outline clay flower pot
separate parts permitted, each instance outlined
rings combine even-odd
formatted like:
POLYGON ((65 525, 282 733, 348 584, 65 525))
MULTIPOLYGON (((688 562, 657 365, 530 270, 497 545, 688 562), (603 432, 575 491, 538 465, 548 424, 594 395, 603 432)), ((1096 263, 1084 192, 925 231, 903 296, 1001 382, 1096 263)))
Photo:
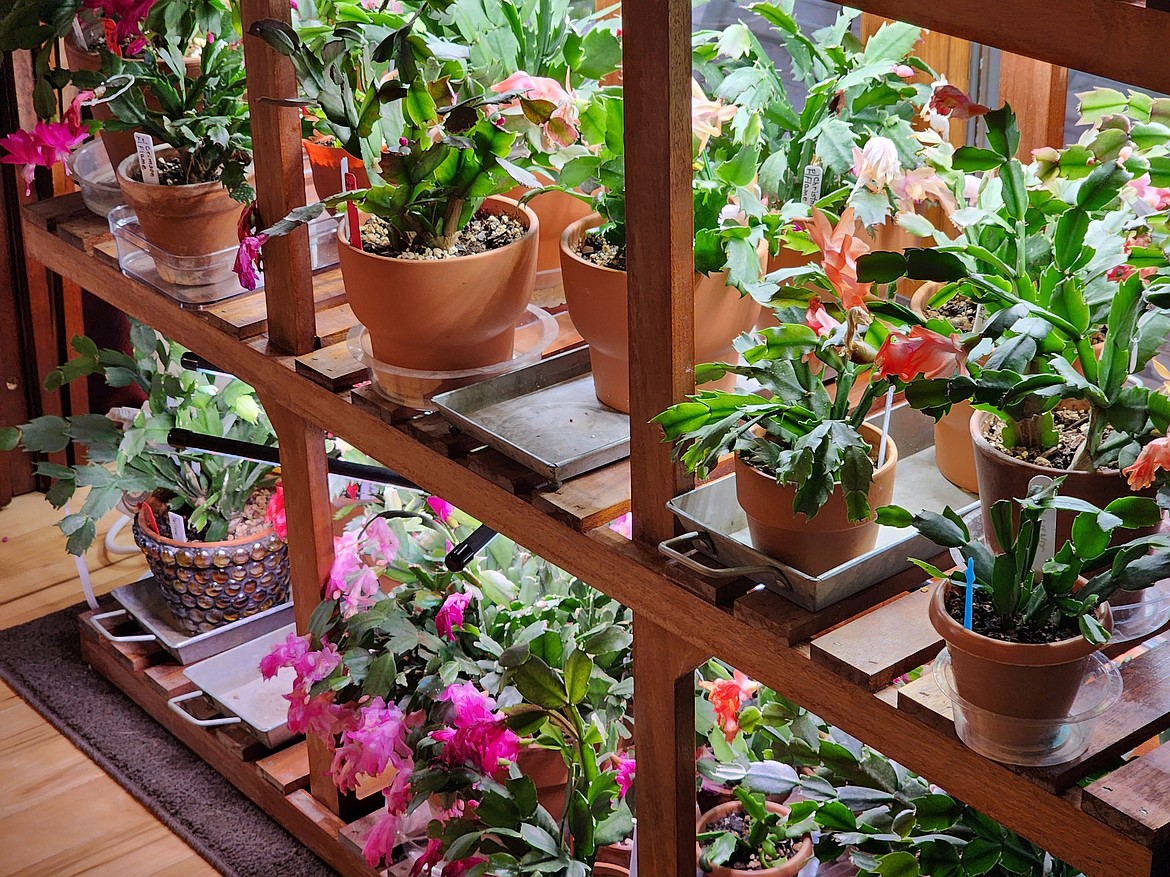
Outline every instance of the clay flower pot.
MULTIPOLYGON (((589 344, 590 359, 598 400, 617 410, 628 413, 630 404, 627 272, 600 266, 578 255, 574 249, 586 232, 600 224, 600 216, 592 214, 566 227, 560 245, 562 273, 570 317, 576 329, 589 344)), ((737 356, 732 345, 734 339, 754 326, 762 308, 758 302, 726 284, 726 273, 694 276, 695 312, 695 362, 734 361, 737 356)), ((734 386, 734 374, 705 387, 731 390, 734 386)))
POLYGON ((320 201, 342 192, 341 165, 342 159, 349 158, 348 170, 356 176, 357 188, 362 189, 369 187, 368 175, 362 160, 352 156, 345 150, 336 146, 329 146, 307 139, 302 139, 303 148, 309 160, 314 189, 320 201))
MULTIPOLYGON (((970 421, 970 431, 978 479, 978 484, 985 535, 994 550, 1000 549, 990 522, 990 509, 997 500, 1020 498, 1027 495, 1029 481, 1038 474, 1053 477, 1066 476, 1061 495, 1080 498, 1102 508, 1115 499, 1133 494, 1119 470, 1073 471, 1052 469, 1015 458, 992 446, 984 434, 995 416, 985 412, 975 412, 970 421)), ((1075 513, 1057 511, 1055 545, 1060 545, 1069 540, 1075 513)), ((1114 535, 1115 540, 1123 542, 1153 532, 1153 528, 1141 530, 1123 530, 1114 535)), ((1154 490, 1148 489, 1136 495, 1154 497, 1154 490)), ((1017 513, 1013 507, 1013 520, 1017 513)))
MULTIPOLYGON (((714 866, 708 873, 713 877, 795 877, 813 855, 814 849, 812 838, 806 835, 800 841, 794 855, 781 865, 765 869, 751 870, 736 869, 723 866, 714 866)), ((702 814, 697 821, 696 828, 697 834, 709 830, 709 826, 725 816, 742 809, 742 804, 737 800, 721 804, 702 814)), ((787 816, 790 811, 786 805, 766 801, 766 807, 769 812, 787 816)), ((701 854, 701 848, 697 846, 697 859, 701 854)))
POLYGON ((559 821, 564 812, 568 771, 560 751, 531 746, 521 748, 517 758, 517 764, 522 775, 529 777, 536 787, 538 801, 549 813, 555 821, 559 821))
MULTIPOLYGON (((237 222, 243 205, 233 199, 222 183, 218 181, 172 186, 146 183, 139 178, 137 154, 128 156, 118 167, 117 177, 127 204, 133 209, 144 237, 154 246, 172 256, 183 257, 181 267, 175 267, 158 258, 154 261, 163 280, 180 285, 193 286, 212 284, 232 276, 232 259, 209 257, 238 245, 237 222), (199 257, 207 257, 204 263, 199 257)), ((175 150, 158 150, 159 158, 173 155, 175 150)))
MULTIPOLYGON (((969 402, 963 401, 953 405, 950 411, 934 423, 934 437, 937 467, 946 479, 962 489, 973 493, 978 492, 978 482, 975 466, 975 458, 971 440, 970 423, 974 410, 969 402)), ((935 282, 927 282, 917 289, 911 298, 911 307, 917 315, 925 316, 927 301, 941 285, 935 282)))
MULTIPOLYGON (((1079 635, 1052 644, 1023 644, 997 640, 966 629, 945 610, 945 598, 951 587, 951 582, 943 582, 935 587, 928 610, 931 623, 947 644, 956 694, 969 704, 987 713, 968 710, 967 721, 981 738, 993 739, 1004 748, 1032 752, 1046 748, 1056 743, 1075 700, 1091 658, 1098 648, 1079 635)), ((1110 607, 1106 603, 1097 614, 1105 629, 1112 630, 1113 622, 1110 607)))
POLYGON ((532 297, 536 267, 539 221, 532 211, 506 198, 494 197, 484 201, 483 212, 513 215, 528 227, 523 237, 505 246, 469 256, 437 260, 418 260, 384 257, 355 248, 348 243, 343 222, 338 233, 339 260, 347 299, 358 319, 368 329, 373 356, 379 361, 408 369, 445 371, 476 368, 499 363, 512 357, 515 326, 532 297))
MULTIPOLYGON (((808 575, 818 575, 875 548, 879 525, 873 520, 857 523, 849 521, 842 491, 836 486, 819 512, 811 519, 793 511, 796 484, 780 485, 773 475, 762 471, 745 462, 737 455, 734 461, 737 499, 747 516, 753 547, 808 575)), ((874 509, 892 502, 897 453, 896 445, 891 437, 888 441, 885 463, 875 470, 869 494, 869 506, 874 509)), ((860 433, 873 447, 876 456, 881 431, 869 424, 863 424, 860 433)))
MULTIPOLYGON (((591 214, 592 208, 580 199, 563 192, 546 192, 530 200, 527 205, 539 219, 538 253, 536 290, 557 285, 561 279, 560 239, 565 229, 571 224, 591 214)), ((508 192, 506 197, 519 200, 528 190, 523 187, 516 187, 508 192)))
POLYGON ((152 574, 172 614, 185 630, 195 635, 261 612, 288 601, 290 577, 287 547, 272 527, 250 537, 218 542, 181 542, 162 536, 150 526, 142 503, 134 520, 132 528, 135 541, 145 555, 152 574))

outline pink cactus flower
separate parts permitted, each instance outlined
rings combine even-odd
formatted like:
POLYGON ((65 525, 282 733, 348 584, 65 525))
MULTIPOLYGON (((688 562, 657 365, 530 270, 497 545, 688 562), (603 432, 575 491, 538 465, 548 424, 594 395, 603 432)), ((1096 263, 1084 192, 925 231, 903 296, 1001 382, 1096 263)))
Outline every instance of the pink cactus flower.
POLYGON ((284 502, 284 495, 283 484, 277 484, 276 488, 266 507, 265 514, 265 520, 274 529, 276 533, 283 541, 287 541, 287 517, 284 502))
POLYGON ((50 167, 68 158, 72 150, 88 137, 88 130, 80 118, 81 105, 93 98, 93 92, 85 91, 77 94, 58 122, 37 122, 32 131, 17 131, 0 140, 0 147, 7 153, 0 158, 0 163, 19 165, 25 165, 22 174, 26 184, 26 195, 31 194, 36 167, 50 167))
MULTIPOLYGON (((555 107, 548 120, 540 126, 544 135, 556 146, 565 147, 572 145, 579 139, 578 118, 574 94, 555 80, 545 77, 534 77, 522 70, 491 86, 491 90, 497 94, 503 94, 514 91, 519 92, 529 101, 546 101, 555 107)), ((501 112, 515 111, 521 107, 518 99, 498 107, 501 112)))
POLYGON ((455 593, 447 597, 436 615, 435 622, 436 630, 439 635, 448 641, 454 641, 456 637, 455 630, 462 627, 466 608, 472 600, 472 595, 465 593, 455 593))
POLYGON ((616 773, 615 779, 619 789, 619 797, 624 798, 628 792, 634 781, 636 772, 636 760, 633 758, 619 757, 619 764, 616 773))
POLYGON ((452 504, 436 496, 429 496, 426 501, 432 512, 437 519, 442 522, 450 525, 453 521, 453 515, 455 508, 452 504))

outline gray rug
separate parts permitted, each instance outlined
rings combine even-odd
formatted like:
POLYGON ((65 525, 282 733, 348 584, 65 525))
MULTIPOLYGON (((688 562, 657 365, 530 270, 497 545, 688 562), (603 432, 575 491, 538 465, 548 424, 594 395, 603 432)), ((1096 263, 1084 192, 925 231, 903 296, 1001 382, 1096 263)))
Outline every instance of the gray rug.
POLYGON ((0 630, 0 677, 59 731, 226 877, 334 877, 332 870, 104 678, 82 662, 77 619, 84 606, 64 610, 17 627, 0 630))

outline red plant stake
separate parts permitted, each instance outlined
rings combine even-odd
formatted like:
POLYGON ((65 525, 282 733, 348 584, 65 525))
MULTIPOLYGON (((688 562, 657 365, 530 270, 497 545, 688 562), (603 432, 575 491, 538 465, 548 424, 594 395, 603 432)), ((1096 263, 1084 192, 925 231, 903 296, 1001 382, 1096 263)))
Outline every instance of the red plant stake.
MULTIPOLYGON (((363 249, 360 233, 357 208, 353 202, 347 202, 346 209, 349 233, 349 242, 351 246, 359 250, 363 249)), ((344 187, 347 192, 357 190, 356 176, 352 173, 346 172, 344 176, 344 187)))

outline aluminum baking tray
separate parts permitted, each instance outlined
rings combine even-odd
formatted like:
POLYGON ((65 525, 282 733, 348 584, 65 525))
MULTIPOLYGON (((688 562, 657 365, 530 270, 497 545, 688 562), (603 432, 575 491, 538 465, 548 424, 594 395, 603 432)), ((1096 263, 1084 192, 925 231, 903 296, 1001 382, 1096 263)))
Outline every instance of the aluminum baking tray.
MULTIPOLYGON (((913 566, 907 558, 930 559, 942 550, 914 530, 880 527, 875 549, 814 577, 781 563, 753 548, 746 517, 737 500, 734 474, 675 497, 666 504, 690 532, 659 544, 661 553, 712 579, 728 579, 748 576, 807 610, 817 611, 842 600, 913 566), (718 562, 722 568, 703 563, 704 557, 718 562)), ((925 510, 939 511, 948 504, 962 515, 979 506, 977 497, 949 483, 936 469, 932 419, 902 403, 891 411, 890 434, 898 448, 899 455, 892 502, 914 512, 925 510)), ((880 415, 870 420, 880 427, 880 415)))
POLYGON ((273 679, 263 680, 259 668, 260 662, 274 646, 295 631, 295 624, 289 624, 185 669, 185 676, 200 689, 169 699, 168 706, 189 723, 202 727, 214 727, 238 723, 268 748, 275 748, 296 736, 288 729, 287 720, 289 701, 284 697, 292 691, 296 673, 290 668, 282 668, 273 679), (187 712, 181 704, 202 695, 208 697, 225 716, 220 718, 200 719, 187 712))
POLYGON ((100 635, 114 642, 156 642, 180 663, 185 665, 204 660, 290 623, 293 619, 293 605, 291 601, 201 634, 192 635, 183 630, 173 618, 153 577, 148 577, 114 589, 111 594, 124 609, 92 615, 91 623, 100 635), (128 616, 133 618, 144 630, 144 635, 115 636, 102 622, 107 619, 128 616))
POLYGON ((557 483, 629 456, 630 437, 629 416, 603 405, 596 397, 587 347, 554 356, 505 376, 493 378, 435 396, 433 402, 449 421, 506 455, 557 483))

